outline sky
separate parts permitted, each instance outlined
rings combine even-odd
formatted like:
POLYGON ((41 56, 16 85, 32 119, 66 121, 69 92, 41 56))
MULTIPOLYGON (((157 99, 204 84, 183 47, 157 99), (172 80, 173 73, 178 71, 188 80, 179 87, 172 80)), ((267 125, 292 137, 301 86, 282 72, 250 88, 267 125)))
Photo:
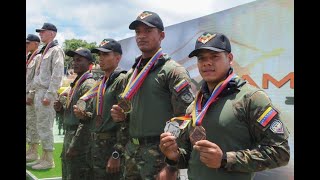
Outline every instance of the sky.
POLYGON ((65 40, 72 39, 81 39, 87 41, 88 43, 95 42, 98 44, 105 38, 112 38, 116 40, 120 40, 134 36, 134 31, 128 28, 130 23, 135 20, 140 13, 146 10, 156 12, 161 18, 165 27, 194 19, 237 6, 254 1, 255 0, 157 0, 159 1, 151 0, 84 0, 26 0, 26 38, 28 34, 36 34, 35 29, 41 28, 44 22, 49 22, 53 24, 57 27, 58 31, 56 38, 61 46, 65 40))

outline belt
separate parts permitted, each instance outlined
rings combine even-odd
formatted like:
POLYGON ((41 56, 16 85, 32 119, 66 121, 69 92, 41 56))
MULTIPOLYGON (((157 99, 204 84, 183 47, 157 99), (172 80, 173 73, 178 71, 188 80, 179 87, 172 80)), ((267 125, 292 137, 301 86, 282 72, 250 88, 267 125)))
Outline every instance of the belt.
POLYGON ((97 140, 97 139, 101 140, 105 140, 113 137, 116 137, 116 134, 108 133, 91 133, 91 139, 93 140, 97 140))
POLYGON ((137 145, 141 145, 152 144, 160 142, 160 136, 145 136, 147 137, 131 138, 130 137, 130 141, 134 144, 137 145))
POLYGON ((77 130, 78 129, 78 125, 72 125, 68 126, 68 124, 65 128, 65 130, 72 131, 77 130))

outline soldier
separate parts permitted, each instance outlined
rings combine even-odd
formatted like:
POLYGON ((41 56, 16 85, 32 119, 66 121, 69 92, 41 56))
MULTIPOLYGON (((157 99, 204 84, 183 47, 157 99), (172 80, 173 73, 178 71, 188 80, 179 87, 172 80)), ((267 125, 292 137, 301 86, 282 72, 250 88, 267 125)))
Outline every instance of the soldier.
POLYGON ((74 109, 75 114, 81 119, 83 119, 83 127, 90 127, 91 136, 90 140, 89 157, 91 172, 90 177, 95 180, 100 180, 104 179, 113 180, 118 180, 120 177, 120 154, 114 147, 116 144, 124 146, 126 140, 126 136, 120 137, 118 135, 122 127, 122 123, 117 123, 113 122, 110 113, 112 105, 116 103, 122 88, 122 83, 121 82, 126 72, 120 68, 118 66, 122 56, 122 49, 120 44, 113 39, 104 39, 98 47, 94 49, 90 52, 99 54, 99 61, 100 69, 104 71, 104 75, 87 95, 83 96, 81 99, 93 98, 93 106, 88 106, 85 110, 76 105, 74 109))
MULTIPOLYGON (((77 131, 80 121, 75 115, 73 111, 73 107, 82 96, 86 94, 94 85, 95 81, 89 67, 94 63, 94 59, 89 49, 83 48, 79 48, 75 51, 67 51, 66 55, 73 57, 73 68, 77 76, 70 86, 65 103, 63 105, 59 100, 55 101, 54 106, 57 115, 63 116, 64 120, 64 126, 66 130, 66 135, 65 133, 61 156, 62 164, 62 180, 84 179, 88 179, 89 170, 89 166, 86 159, 88 151, 89 143, 88 144, 89 136, 89 128, 81 126, 81 131, 77 131)), ((62 92, 60 97, 62 98, 65 92, 62 92)))
MULTIPOLYGON (((37 130, 36 121, 37 121, 36 117, 34 104, 26 101, 26 142, 29 144, 28 149, 26 153, 26 161, 34 161, 38 159, 39 159, 38 150, 38 146, 40 142, 39 134, 38 134, 37 130)), ((33 34, 29 34, 26 39, 26 44, 28 55, 27 54, 26 67, 26 96, 28 96, 30 88, 34 78, 35 73, 35 69, 39 62, 40 57, 41 55, 39 54, 38 47, 40 42, 40 38, 37 36, 33 34)))
POLYGON ((64 74, 64 59, 65 55, 63 50, 58 44, 57 40, 53 40, 56 36, 57 30, 56 26, 50 23, 44 23, 41 29, 36 29, 36 32, 39 32, 41 40, 45 45, 43 47, 40 51, 41 55, 38 66, 36 67, 34 81, 32 85, 31 89, 33 93, 30 93, 27 99, 28 102, 33 102, 33 95, 36 113, 37 121, 37 127, 43 149, 43 153, 40 159, 34 162, 26 164, 28 166, 32 166, 32 169, 47 169, 54 168, 55 166, 53 158, 53 153, 54 149, 53 144, 53 126, 55 115, 55 111, 53 105, 54 102, 57 97, 57 90, 61 87, 62 83, 62 79, 64 74))
POLYGON ((166 179, 175 179, 178 173, 177 169, 166 166, 163 155, 159 149, 159 137, 162 132, 167 121, 176 116, 183 115, 187 107, 194 99, 191 89, 189 75, 185 68, 173 60, 169 55, 162 52, 161 42, 165 37, 163 22, 157 13, 148 11, 144 11, 129 25, 129 29, 135 30, 135 37, 137 45, 143 54, 136 58, 134 64, 125 77, 126 87, 121 95, 121 99, 118 105, 114 105, 111 111, 114 121, 124 121, 125 117, 129 124, 129 135, 130 139, 126 146, 125 153, 125 162, 124 179, 129 180, 165 178, 166 179), (166 177, 162 177, 162 174, 170 174, 166 177))
POLYGON ((253 179, 254 172, 286 165, 289 162, 290 154, 288 143, 288 131, 283 122, 280 111, 274 107, 270 99, 264 91, 251 85, 236 75, 231 66, 233 60, 233 56, 229 39, 224 35, 220 33, 215 33, 205 32, 196 40, 195 50, 190 53, 189 57, 197 56, 198 60, 198 69, 204 81, 194 101, 187 109, 185 119, 190 119, 184 122, 187 127, 182 131, 177 142, 175 137, 169 132, 161 133, 160 148, 167 158, 166 162, 171 165, 176 165, 180 168, 184 168, 188 167, 188 179, 216 179, 223 180, 231 179, 244 180, 253 179))

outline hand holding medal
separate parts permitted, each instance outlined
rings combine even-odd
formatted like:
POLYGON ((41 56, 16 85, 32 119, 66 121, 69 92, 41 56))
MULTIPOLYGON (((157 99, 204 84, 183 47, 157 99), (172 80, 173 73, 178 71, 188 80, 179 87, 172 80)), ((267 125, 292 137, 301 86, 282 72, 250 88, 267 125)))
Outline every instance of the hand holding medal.
POLYGON ((179 123, 175 121, 168 121, 166 124, 165 129, 164 127, 164 132, 169 132, 174 136, 177 138, 179 137, 180 132, 179 123))
POLYGON ((201 126, 196 126, 192 128, 189 138, 190 138, 190 141, 194 146, 196 142, 201 140, 205 140, 206 138, 206 130, 201 126))
POLYGON ((84 100, 80 99, 77 102, 77 104, 73 106, 73 110, 75 115, 78 119, 85 119, 86 117, 86 111, 85 113, 86 106, 86 102, 84 100))
POLYGON ((193 126, 190 132, 190 136, 189 137, 192 144, 194 145, 197 141, 206 139, 206 131, 201 125, 205 115, 208 109, 212 103, 216 101, 218 96, 225 88, 230 80, 234 77, 236 76, 234 72, 232 72, 225 80, 218 83, 211 94, 210 98, 205 102, 204 107, 202 104, 203 96, 200 90, 198 93, 195 100, 195 104, 193 109, 192 112, 192 126, 193 126))
POLYGON ((79 110, 81 111, 85 111, 86 107, 86 102, 84 100, 80 99, 79 99, 76 104, 79 110))
POLYGON ((125 114, 130 113, 132 109, 132 105, 130 101, 124 98, 121 98, 121 99, 118 103, 117 105, 122 108, 122 109, 125 114))

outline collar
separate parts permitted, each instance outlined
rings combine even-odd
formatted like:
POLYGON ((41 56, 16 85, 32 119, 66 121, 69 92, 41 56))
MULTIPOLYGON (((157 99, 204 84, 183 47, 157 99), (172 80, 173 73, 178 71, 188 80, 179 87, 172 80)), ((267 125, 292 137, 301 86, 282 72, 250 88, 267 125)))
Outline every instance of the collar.
MULTIPOLYGON (((150 71, 152 71, 158 67, 162 66, 167 61, 171 59, 171 58, 168 54, 164 53, 163 54, 154 65, 151 69, 150 71)), ((142 64, 141 62, 140 67, 137 67, 141 70, 144 67, 151 58, 150 56, 150 58, 142 59, 142 64)), ((141 54, 140 56, 139 56, 135 59, 135 63, 133 64, 132 69, 136 68, 137 65, 142 56, 141 54)))
MULTIPOLYGON (((219 96, 222 97, 226 96, 235 92, 239 92, 241 87, 245 84, 246 84, 246 81, 238 77, 234 77, 236 78, 231 79, 224 90, 223 90, 219 96)), ((205 99, 209 99, 211 95, 211 92, 209 91, 207 83, 204 81, 203 81, 201 86, 200 91, 203 95, 205 99)), ((231 67, 229 70, 227 75, 229 75, 233 72, 233 68, 231 67)))

